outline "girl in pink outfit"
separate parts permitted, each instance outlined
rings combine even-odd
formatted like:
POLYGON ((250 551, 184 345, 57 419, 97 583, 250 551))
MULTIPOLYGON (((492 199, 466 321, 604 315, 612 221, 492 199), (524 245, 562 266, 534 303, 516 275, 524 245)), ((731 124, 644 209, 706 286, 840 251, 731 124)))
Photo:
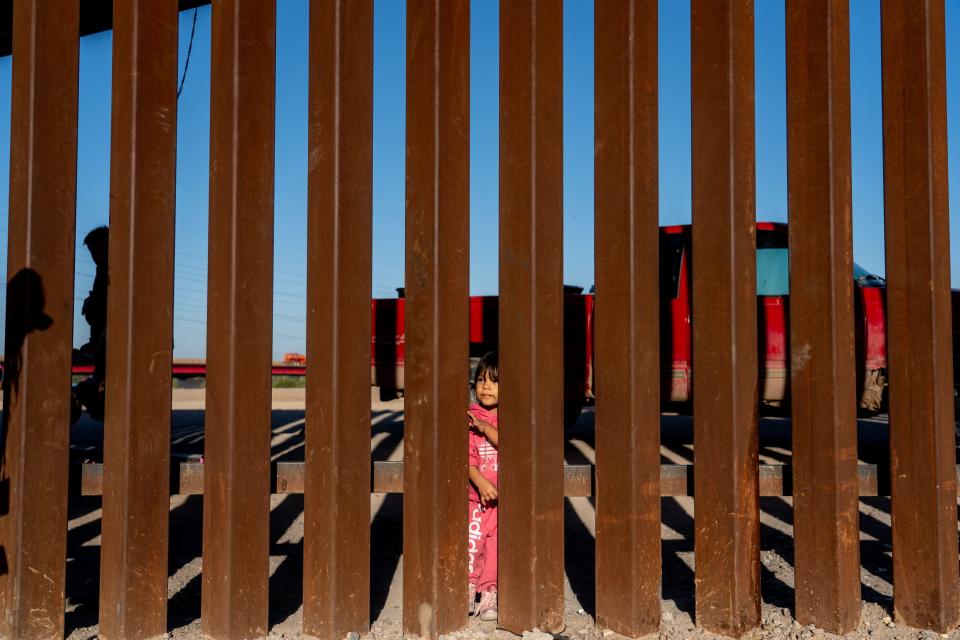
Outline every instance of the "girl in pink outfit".
POLYGON ((469 515, 468 538, 469 578, 469 609, 473 610, 478 593, 481 599, 476 609, 476 616, 488 621, 497 619, 497 506, 498 494, 497 483, 498 461, 498 359, 495 351, 484 355, 477 367, 474 378, 474 387, 477 403, 471 404, 468 411, 469 430, 469 515))

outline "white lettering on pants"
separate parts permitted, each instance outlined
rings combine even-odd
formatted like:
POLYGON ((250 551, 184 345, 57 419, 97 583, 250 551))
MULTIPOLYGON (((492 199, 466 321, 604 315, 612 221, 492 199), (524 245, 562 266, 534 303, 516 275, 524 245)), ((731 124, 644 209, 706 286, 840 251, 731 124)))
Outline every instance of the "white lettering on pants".
POLYGON ((474 571, 474 561, 476 556, 478 541, 481 536, 481 511, 479 505, 472 510, 468 531, 468 559, 469 557, 468 568, 471 575, 474 571))

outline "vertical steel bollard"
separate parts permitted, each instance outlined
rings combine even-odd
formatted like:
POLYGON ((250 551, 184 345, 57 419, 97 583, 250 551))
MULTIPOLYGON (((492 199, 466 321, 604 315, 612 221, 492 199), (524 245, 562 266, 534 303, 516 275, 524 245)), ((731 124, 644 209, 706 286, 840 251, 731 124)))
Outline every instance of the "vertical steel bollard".
POLYGON ((350 632, 365 633, 370 623, 370 298, 371 284, 373 73, 373 0, 313 0, 310 5, 310 42, 308 232, 308 301, 305 508, 304 543, 304 632, 319 638, 343 638, 350 632))
POLYGON ((10 183, 4 378, 3 455, 0 472, 0 635, 10 638, 47 638, 63 636, 68 473, 75 230, 79 10, 77 0, 52 3, 38 0, 17 0, 13 7, 13 32, 10 183))
POLYGON ((597 389, 596 412, 596 579, 598 624, 626 636, 637 637, 658 631, 661 605, 660 500, 660 404, 659 283, 656 257, 659 251, 658 168, 658 102, 657 3, 652 0, 628 0, 621 2, 600 1, 595 4, 596 262, 595 350, 597 389))
POLYGON ((558 0, 517 0, 500 6, 500 306, 509 312, 499 314, 500 350, 500 528, 499 626, 514 632, 535 628, 555 633, 564 629, 563 588, 563 372, 562 215, 562 3, 558 0))
POLYGON ((755 268, 754 43, 753 0, 693 0, 691 9, 692 115, 694 383, 696 615, 698 624, 711 631, 738 637, 756 626, 760 621, 759 558, 756 281, 755 268))
POLYGON ((882 37, 885 225, 886 242, 889 366, 894 609, 898 622, 948 633, 960 620, 960 586, 958 582, 957 500, 952 383, 950 268, 948 201, 944 2, 940 0, 886 0, 881 4, 882 37))
POLYGON ((843 635, 857 628, 861 611, 860 593, 856 406, 854 337, 851 202, 849 11, 847 0, 818 2, 788 1, 786 15, 790 281, 791 398, 794 463, 794 514, 797 620, 843 635))
POLYGON ((105 638, 151 638, 166 634, 169 500, 172 341, 177 89, 178 6, 176 0, 138 0, 114 3, 113 73, 108 337, 104 447, 104 484, 99 633, 105 638))
POLYGON ((202 628, 212 639, 266 636, 268 617, 268 585, 273 251, 275 42, 276 10, 274 1, 214 0, 212 8, 210 193, 205 475, 204 488, 202 628))
POLYGON ((469 266, 470 3, 465 0, 410 0, 407 5, 406 304, 406 357, 404 449, 404 528, 403 631, 431 638, 465 627, 467 591, 467 474, 468 326, 469 266))

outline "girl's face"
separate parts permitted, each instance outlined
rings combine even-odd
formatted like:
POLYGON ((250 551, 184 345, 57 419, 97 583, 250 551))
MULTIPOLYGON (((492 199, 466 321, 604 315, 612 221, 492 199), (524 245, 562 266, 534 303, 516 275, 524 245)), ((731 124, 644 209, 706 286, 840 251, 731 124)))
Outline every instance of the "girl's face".
POLYGON ((498 383, 488 372, 484 372, 477 378, 475 390, 479 404, 488 409, 496 408, 498 404, 498 383))

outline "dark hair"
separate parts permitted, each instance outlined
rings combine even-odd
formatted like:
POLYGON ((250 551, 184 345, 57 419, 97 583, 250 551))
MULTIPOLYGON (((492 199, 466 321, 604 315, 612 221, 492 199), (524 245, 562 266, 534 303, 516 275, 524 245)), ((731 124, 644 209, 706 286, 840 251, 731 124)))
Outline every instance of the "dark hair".
POLYGON ((87 233, 82 243, 89 248, 95 245, 100 246, 107 246, 109 232, 107 226, 103 225, 96 227, 87 233))
POLYGON ((487 374, 488 378, 498 383, 499 376, 498 359, 498 351, 490 351, 483 356, 479 362, 475 371, 473 381, 475 389, 482 374, 487 374))

